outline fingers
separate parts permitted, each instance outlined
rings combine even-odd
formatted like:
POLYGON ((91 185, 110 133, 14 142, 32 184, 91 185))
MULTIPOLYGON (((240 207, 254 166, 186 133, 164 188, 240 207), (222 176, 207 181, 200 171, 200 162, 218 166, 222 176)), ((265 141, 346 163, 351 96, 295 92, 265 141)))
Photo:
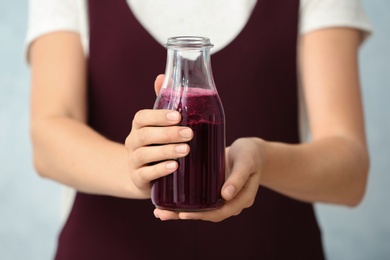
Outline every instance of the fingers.
POLYGON ((193 132, 189 127, 177 126, 181 119, 180 113, 176 111, 166 110, 141 110, 134 116, 132 132, 126 140, 125 144, 134 150, 140 147, 156 144, 174 143, 187 142, 193 138, 193 132))
POLYGON ((167 175, 175 171, 178 167, 178 163, 172 159, 180 158, 186 156, 190 150, 187 142, 191 140, 193 136, 192 128, 176 125, 181 121, 181 116, 179 112, 170 110, 149 110, 138 111, 133 120, 132 130, 126 139, 125 144, 128 154, 128 161, 131 179, 135 186, 144 197, 150 195, 151 183, 154 180, 167 175))
POLYGON ((243 210, 252 206, 254 202, 257 192, 259 185, 256 179, 256 175, 251 175, 247 180, 243 187, 240 188, 238 193, 236 193, 234 197, 230 201, 226 201, 222 207, 215 210, 196 212, 175 212, 165 211, 158 209, 155 210, 155 214, 156 218, 160 218, 162 220, 172 220, 176 219, 187 220, 202 220, 214 222, 219 222, 225 219, 230 217, 239 215, 243 210))
POLYGON ((252 138, 246 138, 235 141, 230 148, 226 149, 227 163, 227 178, 222 189, 221 193, 225 201, 222 207, 215 210, 200 212, 182 212, 173 214, 168 212, 155 211, 155 216, 163 220, 174 219, 191 219, 218 222, 230 217, 239 215, 243 210, 252 206, 255 200, 260 183, 263 156, 262 147, 259 142, 253 142, 252 138))
POLYGON ((261 167, 260 160, 261 162, 261 157, 257 151, 257 147, 256 146, 251 139, 239 139, 233 143, 232 147, 226 150, 227 162, 228 163, 227 168, 230 171, 224 184, 222 188, 222 195, 225 200, 229 200, 233 199, 236 194, 238 194, 252 176, 256 176, 255 180, 260 184, 260 171, 261 167))
POLYGON ((135 150, 144 147, 152 145, 163 144, 179 143, 183 143, 187 142, 191 140, 193 136, 193 131, 189 127, 175 126, 170 127, 153 127, 143 128, 129 136, 125 144, 135 150))
MULTIPOLYGON (((210 221, 215 222, 219 222, 230 217, 239 215, 243 210, 252 206, 254 202, 260 183, 260 172, 257 168, 257 163, 254 158, 241 150, 228 150, 230 158, 234 158, 230 161, 231 167, 231 173, 227 178, 222 189, 221 193, 225 201, 224 205, 220 208, 215 210, 202 212, 183 212, 179 213, 179 219, 193 219, 210 221)), ((244 147, 249 147, 246 144, 244 147)), ((164 217, 168 217, 165 214, 164 217)))
POLYGON ((178 164, 176 161, 172 160, 168 160, 154 165, 146 166, 137 169, 132 176, 133 183, 141 190, 147 190, 149 191, 151 187, 151 182, 159 178, 170 174, 178 168, 178 164))
MULTIPOLYGON (((254 178, 255 177, 251 177, 247 183, 235 197, 231 201, 226 201, 222 207, 218 209, 209 211, 199 212, 180 212, 178 215, 179 219, 186 220, 192 219, 197 220, 202 220, 214 222, 219 222, 225 219, 230 217, 239 215, 244 209, 252 206, 257 193, 258 185, 254 178)), ((163 215, 165 218, 171 215, 163 215)))
POLYGON ((186 156, 190 151, 189 145, 184 143, 179 144, 172 144, 157 146, 149 146, 141 147, 134 151, 134 155, 132 158, 132 165, 137 168, 152 162, 164 161, 163 160, 180 158, 186 156))
POLYGON ((235 162, 232 168, 231 173, 226 180, 222 188, 222 195, 225 200, 231 200, 242 189, 247 182, 252 173, 250 172, 248 168, 248 164, 247 160, 237 160, 239 161, 235 162))
POLYGON ((135 147, 139 147, 154 144, 161 144, 174 143, 187 142, 191 140, 193 133, 191 129, 187 127, 176 126, 174 127, 167 127, 163 128, 159 127, 144 128, 137 132, 137 137, 134 143, 135 147))
POLYGON ((155 216, 163 220, 178 219, 187 220, 191 219, 196 220, 202 220, 214 222, 219 222, 230 217, 239 215, 243 210, 252 206, 254 202, 259 186, 259 172, 252 172, 248 171, 251 167, 247 165, 248 161, 242 160, 242 162, 237 162, 233 165, 232 174, 228 177, 222 190, 222 195, 226 200, 223 206, 215 210, 200 212, 188 212, 172 213, 159 210, 155 211, 155 216))
POLYGON ((139 129, 148 126, 165 126, 174 125, 179 123, 181 119, 181 116, 179 112, 170 110, 158 109, 155 110, 151 109, 145 109, 137 112, 134 117, 132 125, 133 130, 134 129, 139 129))
POLYGON ((179 213, 170 211, 164 210, 157 208, 154 210, 154 214, 156 218, 158 218, 163 221, 171 220, 175 220, 179 219, 179 213))

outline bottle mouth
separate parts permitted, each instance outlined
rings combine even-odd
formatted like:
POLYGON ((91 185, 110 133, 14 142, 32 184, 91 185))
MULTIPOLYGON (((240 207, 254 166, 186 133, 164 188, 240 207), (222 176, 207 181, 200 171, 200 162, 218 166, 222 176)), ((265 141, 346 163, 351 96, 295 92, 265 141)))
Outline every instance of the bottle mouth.
POLYGON ((165 46, 168 48, 172 48, 174 49, 178 48, 195 49, 209 49, 213 47, 214 46, 210 41, 210 39, 206 37, 192 36, 178 36, 174 37, 169 37, 165 46))

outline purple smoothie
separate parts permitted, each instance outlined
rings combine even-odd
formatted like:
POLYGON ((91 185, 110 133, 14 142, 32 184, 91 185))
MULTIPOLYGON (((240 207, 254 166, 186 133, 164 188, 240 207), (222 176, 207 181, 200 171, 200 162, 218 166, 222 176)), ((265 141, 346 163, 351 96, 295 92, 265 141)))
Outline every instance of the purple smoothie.
POLYGON ((178 170, 167 176, 159 179, 154 182, 152 190, 152 200, 155 205, 160 208, 176 211, 198 211, 214 209, 222 205, 221 189, 225 179, 225 135, 224 114, 221 102, 218 95, 214 91, 197 88, 190 88, 180 95, 170 90, 164 90, 156 102, 155 109, 171 109, 179 111, 183 117, 180 125, 185 125, 191 127, 194 133, 193 139, 189 142, 190 148, 190 153, 186 157, 177 159, 179 166, 178 170))

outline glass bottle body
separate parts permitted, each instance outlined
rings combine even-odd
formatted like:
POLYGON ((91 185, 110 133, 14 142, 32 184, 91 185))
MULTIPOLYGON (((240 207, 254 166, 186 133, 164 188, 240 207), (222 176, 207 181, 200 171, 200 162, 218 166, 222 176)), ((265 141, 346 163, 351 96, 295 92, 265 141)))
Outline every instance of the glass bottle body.
POLYGON ((185 157, 176 159, 179 165, 178 169, 171 174, 154 181, 152 188, 152 201, 159 208, 176 211, 199 211, 215 209, 223 204, 221 189, 225 179, 225 121, 223 107, 215 86, 212 76, 209 50, 211 45, 206 38, 190 37, 169 38, 167 46, 168 50, 167 66, 164 83, 155 103, 154 109, 172 109, 180 112, 182 116, 180 124, 191 128, 195 134, 189 143, 190 153, 185 157), (173 41, 174 46, 168 44, 173 41), (193 46, 195 41, 197 45, 193 46))

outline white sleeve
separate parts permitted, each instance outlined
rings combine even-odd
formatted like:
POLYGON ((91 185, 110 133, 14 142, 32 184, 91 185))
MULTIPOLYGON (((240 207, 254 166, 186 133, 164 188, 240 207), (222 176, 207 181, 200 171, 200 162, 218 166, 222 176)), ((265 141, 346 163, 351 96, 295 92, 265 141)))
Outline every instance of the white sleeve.
POLYGON ((83 10, 79 10, 83 5, 82 1, 78 0, 29 0, 29 13, 28 24, 25 47, 25 54, 26 54, 31 43, 42 35, 57 31, 69 31, 83 34, 85 30, 85 22, 80 14, 83 10))
POLYGON ((358 29, 363 31, 366 37, 371 33, 372 29, 364 10, 360 0, 301 0, 300 17, 300 26, 299 30, 301 35, 311 31, 331 27, 349 27, 358 29))

